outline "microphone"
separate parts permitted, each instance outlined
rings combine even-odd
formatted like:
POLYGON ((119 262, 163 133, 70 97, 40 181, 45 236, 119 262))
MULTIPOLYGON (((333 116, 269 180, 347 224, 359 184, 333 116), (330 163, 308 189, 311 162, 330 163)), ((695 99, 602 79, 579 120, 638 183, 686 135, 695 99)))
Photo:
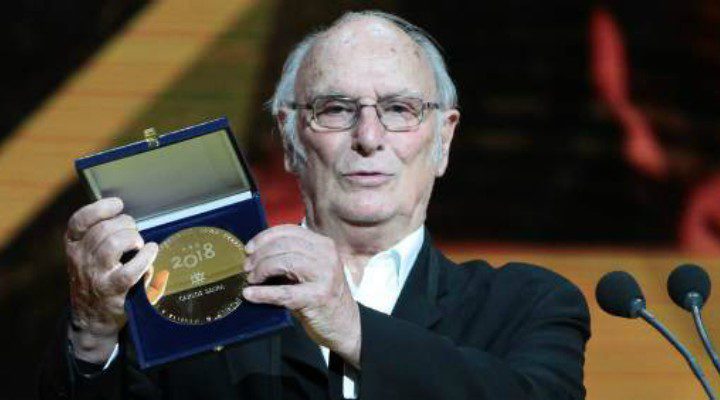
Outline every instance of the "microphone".
POLYGON ((716 370, 720 373, 720 361, 716 352, 713 347, 703 323, 701 315, 701 310, 710 295, 711 287, 709 276, 705 270, 697 265, 689 264, 684 264, 673 270, 668 279, 667 286, 668 293, 672 300, 680 307, 690 312, 693 316, 697 332, 701 339, 707 353, 711 359, 716 370))
POLYGON ((709 399, 715 400, 716 396, 709 384, 704 374, 689 351, 671 334, 669 330, 658 321, 645 307, 645 299, 639 286, 633 276, 624 271, 614 271, 604 275, 596 286, 596 299, 601 308, 608 313, 615 316, 634 319, 640 317, 663 335, 681 354, 685 359, 694 374, 701 384, 709 399))

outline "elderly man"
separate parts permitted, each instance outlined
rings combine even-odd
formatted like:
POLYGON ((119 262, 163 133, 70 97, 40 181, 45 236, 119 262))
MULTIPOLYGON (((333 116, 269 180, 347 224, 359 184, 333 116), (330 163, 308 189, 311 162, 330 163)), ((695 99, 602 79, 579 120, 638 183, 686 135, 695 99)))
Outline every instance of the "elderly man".
POLYGON ((516 399, 583 399, 583 351, 589 335, 589 315, 582 295, 571 283, 545 269, 514 263, 495 270, 483 261, 456 265, 435 249, 423 225, 434 182, 447 169, 450 144, 459 119, 455 90, 437 48, 422 30, 394 16, 376 12, 348 13, 326 30, 306 38, 290 55, 271 105, 284 139, 287 170, 298 176, 307 213, 302 226, 286 225, 267 229, 247 243, 249 283, 261 283, 272 277, 285 277, 285 285, 249 285, 243 293, 247 301, 279 305, 291 309, 298 324, 279 335, 178 362, 148 373, 137 371, 121 331, 124 324, 123 302, 128 289, 143 276, 158 251, 154 243, 143 243, 131 218, 122 214, 122 201, 107 198, 80 209, 69 222, 66 246, 70 261, 72 307, 67 335, 53 359, 45 365, 41 387, 43 395, 68 394, 79 397, 212 398, 516 399), (137 256, 125 264, 119 263, 122 253, 138 248, 137 256))

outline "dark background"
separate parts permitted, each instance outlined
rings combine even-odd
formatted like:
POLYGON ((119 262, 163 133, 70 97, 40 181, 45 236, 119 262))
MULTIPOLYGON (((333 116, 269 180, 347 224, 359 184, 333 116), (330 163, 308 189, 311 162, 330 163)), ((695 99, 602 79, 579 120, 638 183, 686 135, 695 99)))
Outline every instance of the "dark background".
MULTIPOLYGON (((396 13, 425 28, 443 46, 450 72, 459 90, 462 119, 453 147, 449 174, 438 182, 427 223, 437 239, 448 241, 493 241, 550 245, 677 247, 677 228, 687 192, 701 178, 716 169, 720 144, 720 5, 711 0, 606 2, 509 0, 476 2, 457 1, 305 2, 272 1, 273 22, 262 60, 265 66, 252 94, 251 109, 257 111, 247 127, 239 127, 251 159, 259 168, 278 151, 277 141, 270 136, 272 120, 262 109, 264 101, 270 97, 284 59, 293 44, 304 35, 349 9, 378 8, 396 13), (589 19, 598 6, 612 13, 621 27, 628 55, 632 100, 647 112, 662 147, 682 161, 662 179, 649 177, 633 168, 621 152, 623 130, 598 98, 591 74, 589 19)), ((24 119, 147 4, 143 1, 112 0, 52 2, 22 0, 7 4, 0 18, 0 38, 5 56, 0 75, 0 143, 24 119)), ((2 374, 0 398, 32 398, 37 364, 52 335, 68 296, 61 236, 68 217, 87 200, 79 185, 71 185, 0 251, 0 310, 8 371, 2 374)))

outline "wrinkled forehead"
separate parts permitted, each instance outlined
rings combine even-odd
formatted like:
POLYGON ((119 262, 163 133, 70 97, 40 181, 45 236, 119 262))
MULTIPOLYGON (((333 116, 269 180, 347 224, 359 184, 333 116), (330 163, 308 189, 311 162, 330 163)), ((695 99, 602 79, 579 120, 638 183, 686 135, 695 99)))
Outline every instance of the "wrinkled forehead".
POLYGON ((368 17, 354 20, 332 28, 321 35, 301 64, 295 89, 299 101, 308 100, 318 95, 329 94, 341 94, 353 97, 369 97, 374 98, 397 94, 402 95, 412 95, 429 100, 434 99, 436 91, 432 69, 422 49, 402 30, 388 22, 377 18, 368 17))

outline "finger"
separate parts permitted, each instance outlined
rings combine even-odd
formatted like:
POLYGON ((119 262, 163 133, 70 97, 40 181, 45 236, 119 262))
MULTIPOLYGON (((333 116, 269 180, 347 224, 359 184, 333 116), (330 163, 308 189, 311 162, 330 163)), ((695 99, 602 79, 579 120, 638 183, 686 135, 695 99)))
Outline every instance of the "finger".
POLYGON ((98 245, 97 249, 94 253, 97 261, 99 265, 105 268, 111 268, 116 267, 120 264, 120 260, 124 253, 134 250, 140 249, 145 244, 137 230, 126 229, 121 230, 106 238, 103 242, 98 245))
POLYGON ((123 207, 123 203, 121 199, 114 197, 99 200, 91 204, 84 206, 74 213, 68 222, 67 238, 72 241, 76 241, 81 239, 90 227, 102 220, 114 217, 122 211, 123 207))
POLYGON ((280 285, 276 286, 254 286, 243 288, 243 297, 250 302, 275 305, 284 307, 293 310, 297 310, 306 306, 306 295, 307 291, 304 285, 280 285))
POLYGON ((264 244, 269 241, 271 241, 278 237, 285 236, 291 236, 301 238, 307 237, 310 234, 314 234, 313 232, 301 227, 297 225, 290 225, 286 224, 284 225, 280 225, 269 228, 259 233, 246 244, 245 248, 246 252, 251 253, 264 244))
POLYGON ((138 252, 129 262, 110 272, 108 279, 109 289, 111 293, 120 294, 126 294, 129 289, 142 278, 154 261, 157 256, 158 250, 157 244, 151 242, 144 245, 138 252))
POLYGON ((134 219, 130 216, 126 214, 121 214, 115 217, 101 221, 89 228, 82 239, 84 247, 91 252, 95 252, 101 243, 112 236, 123 230, 133 230, 137 231, 137 227, 134 219))
POLYGON ((318 247, 304 238, 289 236, 281 236, 264 242, 250 254, 248 254, 248 259, 245 267, 245 271, 250 272, 258 265, 264 262, 265 259, 282 255, 294 255, 292 254, 302 255, 311 258, 314 256, 318 247))
POLYGON ((302 282, 310 280, 311 277, 307 265, 307 259, 296 254, 288 253, 282 253, 269 256, 265 258, 250 271, 247 277, 249 283, 254 284, 263 282, 272 277, 284 277, 293 282, 302 282))

